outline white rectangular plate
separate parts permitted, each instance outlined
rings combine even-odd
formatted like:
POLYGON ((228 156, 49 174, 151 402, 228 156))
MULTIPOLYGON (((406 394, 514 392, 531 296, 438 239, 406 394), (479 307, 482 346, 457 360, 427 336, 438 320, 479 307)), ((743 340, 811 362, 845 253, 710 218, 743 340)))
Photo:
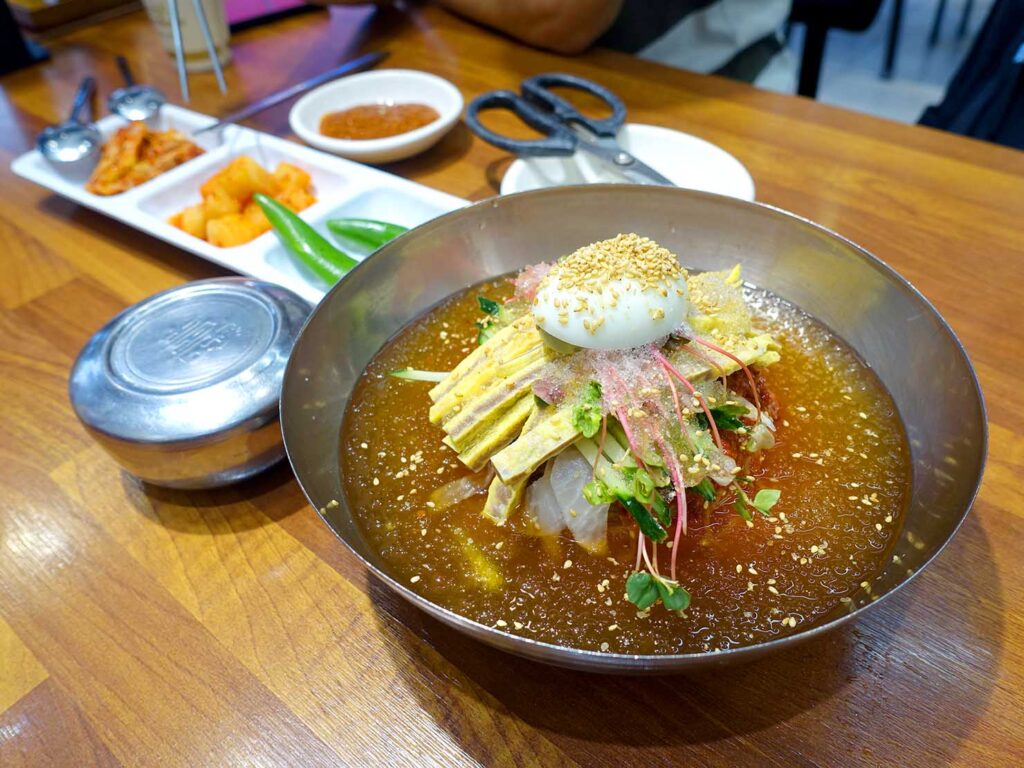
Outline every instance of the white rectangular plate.
MULTIPOLYGON (((295 264, 270 231, 245 244, 227 248, 214 246, 167 223, 167 217, 200 200, 199 186, 236 156, 249 155, 271 172, 281 160, 301 167, 311 174, 317 203, 299 214, 324 234, 327 218, 353 216, 384 220, 410 228, 467 204, 467 201, 364 165, 244 127, 230 126, 195 137, 206 153, 125 192, 114 196, 97 196, 85 190, 83 183, 63 179, 35 149, 13 160, 11 171, 61 195, 233 271, 285 286, 316 304, 330 287, 295 264)), ((161 129, 176 128, 186 134, 214 122, 214 118, 168 104, 161 111, 161 129)), ((126 123, 113 114, 99 121, 98 126, 105 140, 126 123)))

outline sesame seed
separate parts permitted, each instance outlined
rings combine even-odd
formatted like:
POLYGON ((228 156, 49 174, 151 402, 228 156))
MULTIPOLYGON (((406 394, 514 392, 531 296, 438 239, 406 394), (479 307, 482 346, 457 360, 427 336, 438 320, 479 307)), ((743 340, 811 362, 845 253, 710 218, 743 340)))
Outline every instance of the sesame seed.
POLYGON ((410 581, 411 583, 415 583, 419 582, 421 577, 418 575, 416 575, 412 577, 411 576, 410 581))
POLYGON ((504 627, 508 626, 506 621, 502 619, 498 619, 495 623, 497 627, 504 627))

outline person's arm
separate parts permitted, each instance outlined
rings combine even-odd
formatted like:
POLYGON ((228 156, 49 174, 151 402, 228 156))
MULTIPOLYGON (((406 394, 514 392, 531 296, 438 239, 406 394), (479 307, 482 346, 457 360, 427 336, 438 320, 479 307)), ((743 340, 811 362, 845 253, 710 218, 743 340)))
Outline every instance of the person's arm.
POLYGON ((530 45, 565 54, 574 54, 584 51, 613 24, 625 0, 438 0, 439 5, 467 18, 505 33, 530 45))

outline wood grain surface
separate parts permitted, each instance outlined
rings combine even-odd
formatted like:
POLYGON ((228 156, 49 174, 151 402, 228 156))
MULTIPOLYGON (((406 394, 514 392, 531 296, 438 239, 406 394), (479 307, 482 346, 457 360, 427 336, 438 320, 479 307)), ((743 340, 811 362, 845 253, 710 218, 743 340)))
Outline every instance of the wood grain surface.
MULTIPOLYGON (((367 574, 306 505, 286 467, 234 488, 189 494, 143 486, 120 471, 76 423, 65 394, 68 369, 85 340, 118 310, 167 286, 222 273, 218 268, 13 177, 6 168, 44 125, 63 116, 80 76, 95 73, 105 94, 118 85, 113 54, 127 53, 139 78, 177 95, 175 71, 143 14, 136 14, 52 41, 52 62, 0 79, 0 584, 0 765, 58 766, 473 765, 853 765, 1018 765, 1024 754, 1024 534, 1024 413, 1019 392, 1024 348, 1024 154, 915 127, 904 126, 600 51, 569 60, 532 51, 432 9, 407 14, 341 10, 298 17, 236 36, 227 97, 218 94, 211 75, 193 76, 193 108, 219 115, 367 48, 388 48, 391 66, 431 70, 455 82, 467 98, 542 71, 563 70, 595 78, 625 97, 632 120, 682 129, 717 143, 747 164, 761 200, 816 220, 866 246, 909 278, 951 322, 978 368, 990 410, 990 460, 981 496, 960 533, 931 568, 860 623, 748 667, 651 680, 588 676, 527 663, 467 640, 400 601, 367 574)), ((493 194, 509 159, 457 127, 435 150, 388 170, 457 195, 477 200, 493 194)), ((287 136, 287 104, 250 123, 287 136)))

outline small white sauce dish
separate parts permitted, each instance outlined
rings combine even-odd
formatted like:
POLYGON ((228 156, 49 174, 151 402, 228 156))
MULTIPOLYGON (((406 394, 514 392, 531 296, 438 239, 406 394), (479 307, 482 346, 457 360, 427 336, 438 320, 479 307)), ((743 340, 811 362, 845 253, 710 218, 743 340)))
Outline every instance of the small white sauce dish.
POLYGON ((342 78, 319 87, 302 97, 291 109, 289 119, 292 130, 308 145, 354 160, 367 163, 384 163, 408 158, 432 147, 452 128, 461 115, 464 101, 460 92, 450 81, 422 71, 402 69, 388 69, 362 73, 342 78), (319 126, 322 116, 328 113, 368 104, 397 104, 418 103, 433 107, 440 116, 429 124, 402 134, 377 139, 355 140, 330 138, 320 133, 319 126))

